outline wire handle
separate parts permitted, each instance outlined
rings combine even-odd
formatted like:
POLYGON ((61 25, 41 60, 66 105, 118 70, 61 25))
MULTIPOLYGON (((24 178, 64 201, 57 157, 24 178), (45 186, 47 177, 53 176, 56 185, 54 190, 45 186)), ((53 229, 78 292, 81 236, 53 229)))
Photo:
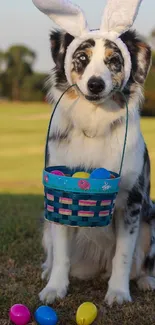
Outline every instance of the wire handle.
POLYGON ((48 143, 50 131, 52 120, 56 110, 62 98, 67 91, 74 86, 76 85, 74 84, 70 86, 62 93, 62 94, 58 100, 51 115, 51 117, 49 123, 47 134, 46 140, 45 151, 45 158, 44 162, 45 170, 47 166, 48 154, 48 143))
MULTIPOLYGON (((125 131, 124 142, 123 147, 121 160, 119 172, 119 176, 121 176, 123 165, 125 153, 126 145, 127 142, 128 126, 129 113, 128 104, 125 96, 121 90, 115 90, 118 92, 123 96, 125 102, 126 110, 126 126, 125 131)), ((48 143, 49 137, 51 126, 52 120, 56 110, 62 98, 67 91, 73 87, 77 85, 76 84, 72 84, 74 85, 69 86, 62 94, 57 102, 51 115, 51 117, 49 123, 47 134, 46 140, 45 151, 45 162, 44 160, 45 169, 46 169, 48 157, 48 143)))
POLYGON ((120 168, 119 172, 119 176, 121 176, 123 165, 125 153, 126 145, 127 141, 128 129, 129 113, 128 105, 127 100, 124 94, 121 90, 117 90, 117 92, 119 92, 122 96, 124 98, 126 109, 126 123, 125 132, 124 141, 122 154, 120 168))

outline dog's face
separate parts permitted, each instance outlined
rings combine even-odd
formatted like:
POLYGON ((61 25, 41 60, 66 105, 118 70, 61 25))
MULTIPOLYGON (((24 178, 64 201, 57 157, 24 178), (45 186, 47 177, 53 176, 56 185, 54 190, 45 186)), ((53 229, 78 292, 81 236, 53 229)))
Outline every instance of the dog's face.
MULTIPOLYGON (((95 39, 91 38, 82 42, 73 54, 70 66, 72 81, 77 84, 80 92, 88 101, 101 101, 108 97, 115 90, 121 88, 124 80, 124 60, 121 51, 115 43, 111 41, 103 39, 95 39)), ((126 44, 131 56, 132 68, 130 77, 127 84, 124 89, 124 93, 129 96, 136 91, 138 85, 143 85, 149 70, 151 58, 151 51, 148 45, 139 38, 137 37, 136 33, 132 31, 128 31, 121 36, 122 41, 126 44)), ((67 47, 72 42, 73 38, 71 35, 56 31, 51 34, 51 50, 53 59, 56 65, 55 69, 56 83, 56 87, 64 91, 67 87, 67 82, 64 69, 64 64, 67 47)))
POLYGON ((79 44, 81 45, 77 48, 72 57, 71 70, 72 81, 77 84, 79 89, 86 98, 91 101, 101 100, 107 97, 113 90, 121 88, 124 78, 124 60, 120 50, 117 45, 113 42, 108 40, 98 39, 89 39, 79 44))

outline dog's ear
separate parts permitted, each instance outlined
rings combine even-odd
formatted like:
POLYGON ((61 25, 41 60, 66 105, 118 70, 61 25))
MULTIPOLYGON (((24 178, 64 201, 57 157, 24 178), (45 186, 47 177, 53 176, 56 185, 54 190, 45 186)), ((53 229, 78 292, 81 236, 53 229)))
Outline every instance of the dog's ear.
POLYGON ((59 31, 52 31, 50 35, 50 39, 51 51, 52 57, 57 69, 59 70, 63 70, 64 68, 64 61, 66 53, 67 48, 74 38, 74 37, 67 33, 59 31))
POLYGON ((144 83, 150 68, 151 62, 151 50, 149 46, 141 39, 137 35, 134 31, 128 31, 121 36, 122 41, 125 43, 131 55, 132 69, 130 78, 132 78, 134 82, 136 82, 142 85, 144 83))

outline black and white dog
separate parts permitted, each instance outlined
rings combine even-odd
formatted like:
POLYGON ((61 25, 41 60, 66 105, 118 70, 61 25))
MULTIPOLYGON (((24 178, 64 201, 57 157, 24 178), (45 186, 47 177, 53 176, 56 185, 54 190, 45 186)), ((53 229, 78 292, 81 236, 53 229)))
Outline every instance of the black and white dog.
MULTIPOLYGON (((56 298, 62 298, 66 295, 69 283, 69 275, 82 279, 88 279, 100 273, 110 279, 107 293, 105 299, 110 306, 114 301, 121 303, 131 300, 129 285, 130 278, 135 278, 140 289, 155 289, 155 231, 154 206, 150 199, 150 165, 148 153, 140 128, 140 104, 143 98, 143 86, 149 70, 151 59, 151 51, 148 45, 132 31, 127 31, 120 37, 126 45, 131 56, 132 69, 130 77, 123 91, 127 99, 129 108, 129 125, 126 150, 119 193, 116 200, 116 205, 112 225, 106 227, 93 229, 81 228, 70 228, 46 222, 44 228, 43 243, 47 256, 43 271, 42 278, 48 277, 48 282, 45 288, 40 292, 40 300, 51 304, 56 298)), ((120 50, 112 41, 104 39, 94 39, 93 37, 82 42, 72 55, 71 74, 73 84, 78 83, 78 87, 70 89, 64 96, 55 113, 51 128, 49 146, 49 165, 65 165, 69 167, 80 167, 85 169, 103 167, 118 172, 119 168, 124 138, 126 113, 124 100, 117 91, 113 96, 113 89, 121 88, 124 78, 124 60, 120 50)), ((53 31, 50 37, 52 55, 55 65, 48 82, 49 90, 48 95, 49 101, 55 104, 68 85, 64 70, 64 62, 67 48, 74 38, 66 32, 53 31)))

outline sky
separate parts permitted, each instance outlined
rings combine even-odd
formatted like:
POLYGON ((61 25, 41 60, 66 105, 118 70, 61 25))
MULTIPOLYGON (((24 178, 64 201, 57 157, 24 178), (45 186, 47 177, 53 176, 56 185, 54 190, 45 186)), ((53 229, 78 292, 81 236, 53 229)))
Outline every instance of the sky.
MULTIPOLYGON (((36 9, 31 0, 0 0, 0 49, 5 50, 10 46, 14 44, 23 44, 34 50, 37 54, 37 58, 35 64, 35 70, 47 72, 52 68, 52 62, 50 53, 49 36, 50 31, 54 26, 51 20, 46 16, 36 9)), ((155 26, 155 0, 143 0, 134 27, 143 35, 147 36, 155 26)), ((106 0, 97 0, 93 1, 89 0, 71 0, 80 6, 85 12, 90 28, 98 28, 100 24, 100 21, 103 9, 106 3, 106 0)))

